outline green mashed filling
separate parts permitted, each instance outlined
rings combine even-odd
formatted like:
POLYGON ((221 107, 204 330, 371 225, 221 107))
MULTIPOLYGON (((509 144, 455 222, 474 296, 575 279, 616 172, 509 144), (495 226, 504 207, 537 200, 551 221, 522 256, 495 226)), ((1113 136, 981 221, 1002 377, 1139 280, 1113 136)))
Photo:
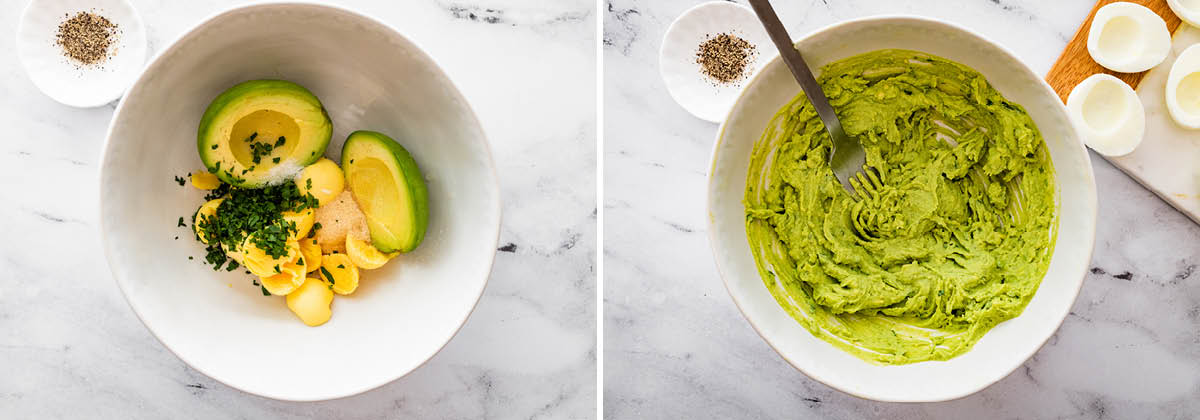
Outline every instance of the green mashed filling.
POLYGON ((852 198, 834 177, 827 162, 831 139, 803 93, 779 111, 753 149, 745 199, 749 242, 765 284, 780 305, 811 333, 865 360, 886 365, 950 359, 967 351, 995 325, 1019 315, 1034 295, 1048 267, 1057 224, 1053 168, 1041 135, 1025 109, 1001 96, 978 71, 951 61, 912 50, 880 50, 837 61, 824 67, 819 80, 847 133, 865 145, 867 164, 879 173, 868 177, 863 199, 852 198))

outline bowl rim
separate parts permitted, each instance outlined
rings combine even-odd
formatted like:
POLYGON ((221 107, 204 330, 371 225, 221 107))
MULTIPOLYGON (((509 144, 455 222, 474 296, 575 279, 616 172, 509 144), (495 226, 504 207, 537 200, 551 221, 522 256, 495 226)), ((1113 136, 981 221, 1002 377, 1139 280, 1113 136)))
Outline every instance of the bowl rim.
MULTIPOLYGON (((968 396, 986 388, 1008 376, 1042 348, 1049 339, 1056 334, 1077 299, 1085 278, 1087 267, 1093 255, 1096 235, 1095 222, 1098 210, 1094 171, 1086 147, 1079 141, 1075 146, 1084 157, 1083 162, 1090 190, 1088 207, 1092 210, 1089 216, 1093 222, 1085 234, 1087 247, 1086 258, 1079 268, 1078 279, 1071 291, 1070 304, 1064 306, 1053 320, 1056 326, 1051 333, 1041 338, 1020 358, 1012 358, 1016 362, 1006 369, 1006 373, 975 386, 965 387, 958 391, 932 395, 928 398, 898 398, 862 391, 836 379, 811 372, 791 356, 780 349, 748 313, 734 293, 730 278, 722 264, 720 242, 715 235, 714 202, 714 173, 729 117, 743 100, 750 86, 756 84, 766 68, 780 59, 777 52, 743 86, 735 103, 720 124, 711 150, 707 181, 705 207, 708 230, 707 235, 717 270, 728 294, 743 317, 760 337, 781 357, 790 365, 812 379, 837 390, 861 398, 885 402, 937 402, 953 400, 968 396)), ((1058 97, 1048 83, 1008 48, 977 32, 955 23, 931 17, 907 14, 884 14, 861 17, 838 22, 821 27, 793 40, 793 44, 805 41, 821 33, 837 29, 844 26, 866 24, 879 24, 899 21, 927 25, 938 25, 976 38, 994 47, 1039 82, 1038 86, 1049 96, 1058 97)), ((1070 121, 1064 104, 1059 100, 1060 109, 1066 121, 1070 121)), ((1069 123, 1067 129, 1079 136, 1075 127, 1069 123)))
MULTIPOLYGON (((265 0, 224 8, 203 18, 176 37, 144 64, 137 77, 123 93, 110 120, 102 145, 97 174, 98 191, 103 191, 108 158, 111 148, 115 123, 122 115, 126 102, 126 96, 142 83, 151 70, 157 69, 166 55, 175 51, 181 42, 195 38, 197 30, 222 17, 255 9, 305 7, 343 14, 381 26, 415 47, 413 55, 432 64, 435 75, 440 76, 449 87, 449 94, 465 108, 468 119, 477 127, 490 174, 491 189, 497 192, 497 198, 492 205, 497 216, 492 235, 492 249, 498 247, 503 215, 502 197, 499 178, 491 145, 484 128, 471 104, 464 98, 458 86, 445 71, 443 66, 419 44, 392 25, 344 6, 303 0, 265 0)), ((121 292, 124 299, 138 319, 158 342, 176 357, 192 368, 212 379, 232 388, 249 394, 277 400, 303 402, 332 400, 354 396, 383 386, 404 377, 423 366, 444 348, 462 329, 476 308, 490 279, 496 256, 495 251, 488 255, 484 277, 477 290, 471 291, 475 296, 469 309, 458 322, 453 332, 433 351, 411 369, 392 377, 350 388, 346 391, 311 396, 297 397, 272 392, 268 390, 248 389, 225 378, 216 376, 179 353, 160 337, 143 316, 137 304, 130 298, 125 279, 114 268, 113 256, 106 233, 108 224, 105 214, 105 194, 97 194, 99 223, 97 227, 101 244, 110 273, 121 292)))

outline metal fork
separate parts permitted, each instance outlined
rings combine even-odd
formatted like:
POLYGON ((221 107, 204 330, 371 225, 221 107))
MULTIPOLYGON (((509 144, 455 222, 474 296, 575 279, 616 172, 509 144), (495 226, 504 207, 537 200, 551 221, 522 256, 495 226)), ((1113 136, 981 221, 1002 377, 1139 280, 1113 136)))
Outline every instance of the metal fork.
MULTIPOLYGON (((861 143, 845 134, 839 119, 805 61, 794 45, 768 0, 748 0, 753 9, 779 51, 780 55, 816 111, 832 140, 829 162, 835 176, 847 192, 865 198, 860 192, 876 189, 857 188, 852 184, 852 180, 863 176, 862 171, 866 163, 864 150, 861 143)), ((868 177, 873 177, 874 183, 879 184, 879 173, 871 173, 868 177)), ((865 186, 867 179, 863 179, 859 181, 865 186)))

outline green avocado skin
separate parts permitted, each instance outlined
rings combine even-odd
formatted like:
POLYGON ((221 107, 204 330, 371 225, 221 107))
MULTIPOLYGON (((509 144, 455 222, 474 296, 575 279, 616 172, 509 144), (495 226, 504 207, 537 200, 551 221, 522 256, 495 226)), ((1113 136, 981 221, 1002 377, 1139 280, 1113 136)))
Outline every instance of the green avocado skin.
POLYGON ((1026 110, 1001 96, 978 71, 942 58, 908 50, 879 50, 837 61, 823 67, 819 81, 848 133, 865 145, 868 166, 879 170, 879 178, 868 178, 863 200, 851 199, 832 174, 828 162, 830 140, 811 105, 802 93, 778 112, 752 150, 745 198, 747 235, 763 282, 779 304, 812 334, 869 362, 886 365, 950 359, 966 352, 995 325, 1019 315, 1032 298, 1047 270, 1057 230, 1054 172, 1042 136, 1026 110))
POLYGON ((342 163, 346 176, 346 184, 352 188, 350 177, 354 163, 350 162, 360 155, 355 151, 357 142, 370 142, 380 145, 390 152, 390 156, 373 156, 382 159, 389 159, 401 170, 400 177, 406 186, 409 193, 405 205, 409 206, 413 219, 412 235, 406 238, 384 238, 372 233, 372 243, 379 250, 386 253, 399 251, 404 253, 412 251, 422 243, 427 228, 429 215, 427 186, 415 160, 407 150, 393 139, 379 132, 360 130, 350 134, 343 146, 342 155, 342 163))
POLYGON ((231 112, 242 102, 253 96, 284 96, 319 110, 322 121, 316 121, 317 132, 303 137, 308 140, 315 140, 309 147, 301 149, 310 152, 298 161, 298 166, 303 167, 314 162, 322 157, 331 137, 332 131, 332 124, 327 112, 317 97, 301 85, 289 81, 264 79, 242 82, 226 90, 213 99, 205 111, 198 126, 197 145, 199 155, 206 168, 217 175, 223 182, 242 187, 262 187, 266 182, 254 178, 252 172, 241 178, 231 176, 225 169, 232 169, 227 166, 218 170, 216 165, 219 160, 211 147, 215 142, 221 141, 215 133, 221 127, 215 123, 225 112, 231 112))

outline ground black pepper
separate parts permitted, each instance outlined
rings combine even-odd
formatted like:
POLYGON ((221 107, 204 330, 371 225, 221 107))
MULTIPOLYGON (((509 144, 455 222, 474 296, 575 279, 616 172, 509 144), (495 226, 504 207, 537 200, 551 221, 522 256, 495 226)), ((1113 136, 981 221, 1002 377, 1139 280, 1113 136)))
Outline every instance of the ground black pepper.
POLYGON ((757 54, 756 46, 735 35, 727 33, 721 33, 714 36, 709 35, 706 40, 699 45, 696 55, 696 63, 700 65, 702 73, 719 83, 726 84, 738 81, 746 77, 748 68, 757 54))
POLYGON ((101 64, 113 55, 112 47, 119 33, 118 25, 113 23, 103 16, 87 11, 81 11, 72 16, 64 15, 65 20, 57 27, 55 44, 61 47, 63 55, 85 65, 101 64))

